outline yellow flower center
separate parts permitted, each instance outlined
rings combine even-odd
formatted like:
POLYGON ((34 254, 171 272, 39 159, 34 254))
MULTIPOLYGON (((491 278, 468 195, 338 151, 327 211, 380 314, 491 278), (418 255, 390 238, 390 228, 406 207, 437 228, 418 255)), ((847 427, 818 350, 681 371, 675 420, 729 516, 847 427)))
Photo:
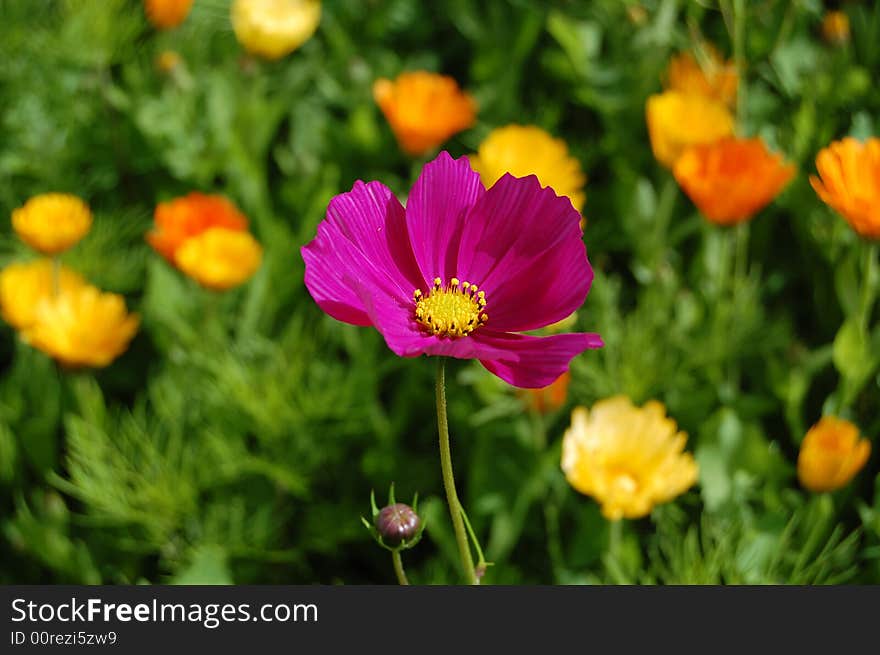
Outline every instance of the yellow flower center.
POLYGON ((444 285, 439 277, 434 279, 432 289, 425 296, 419 288, 414 291, 415 311, 416 320, 434 335, 456 338, 466 336, 488 321, 488 316, 485 312, 486 303, 485 292, 479 290, 477 286, 466 281, 462 282, 453 276, 448 285, 444 285))

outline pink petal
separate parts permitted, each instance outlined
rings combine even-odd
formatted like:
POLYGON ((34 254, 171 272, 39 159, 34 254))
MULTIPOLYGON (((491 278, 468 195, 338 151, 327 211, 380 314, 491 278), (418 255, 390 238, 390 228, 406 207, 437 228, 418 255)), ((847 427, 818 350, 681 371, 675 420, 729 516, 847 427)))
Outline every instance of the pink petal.
POLYGON ((485 192, 478 174, 472 170, 469 161, 466 157, 455 160, 446 151, 442 151, 437 158, 425 165, 407 200, 406 218, 413 251, 424 278, 430 283, 437 276, 446 282, 458 273, 456 269, 460 235, 470 209, 485 192))
POLYGON ((305 283, 311 294, 322 309, 338 320, 359 325, 371 325, 360 296, 355 287, 363 284, 384 289, 395 295, 411 296, 413 290, 425 285, 409 245, 405 211, 391 191, 379 182, 364 183, 357 181, 351 192, 338 195, 331 200, 325 219, 318 227, 317 237, 301 251, 306 264, 305 283))
POLYGON ((525 388, 541 388, 549 385, 567 370, 572 358, 587 349, 598 348, 603 345, 600 337, 595 334, 562 334, 543 337, 486 331, 477 331, 471 338, 489 346, 506 351, 503 358, 481 358, 481 363, 491 372, 512 385, 525 388))
POLYGON ((486 292, 487 308, 491 328, 496 331, 523 331, 539 328, 563 319, 583 305, 593 277, 579 225, 580 216, 567 198, 557 196, 551 188, 542 189, 536 177, 516 178, 506 173, 475 205, 462 233, 458 261, 460 278, 479 285, 486 292))

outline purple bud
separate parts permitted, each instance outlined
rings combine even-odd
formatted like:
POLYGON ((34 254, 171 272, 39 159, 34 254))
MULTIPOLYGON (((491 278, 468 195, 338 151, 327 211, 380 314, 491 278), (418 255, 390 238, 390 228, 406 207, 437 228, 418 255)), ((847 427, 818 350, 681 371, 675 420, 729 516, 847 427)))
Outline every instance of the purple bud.
POLYGON ((385 544, 391 547, 395 547, 402 543, 411 539, 418 534, 421 522, 419 517, 410 506, 402 503, 396 503, 385 507, 376 515, 375 526, 385 544))

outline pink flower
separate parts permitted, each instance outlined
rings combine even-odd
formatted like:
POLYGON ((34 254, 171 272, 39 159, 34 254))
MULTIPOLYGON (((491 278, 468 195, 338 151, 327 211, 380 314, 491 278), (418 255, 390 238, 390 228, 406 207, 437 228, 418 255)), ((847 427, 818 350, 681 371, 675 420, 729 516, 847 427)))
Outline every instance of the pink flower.
POLYGON ((561 334, 543 337, 518 334, 563 320, 583 304, 593 278, 579 224, 580 216, 566 197, 558 197, 551 188, 542 188, 534 175, 519 179, 506 174, 487 191, 465 157, 454 161, 445 151, 423 169, 409 195, 406 210, 388 188, 379 182, 356 182, 352 191, 333 197, 315 239, 302 248, 307 289, 321 308, 337 320, 360 326, 373 326, 381 333, 390 349, 400 356, 437 355, 479 360, 489 371, 517 387, 540 388, 549 385, 567 370, 572 358, 586 349, 603 346, 598 334, 561 334))

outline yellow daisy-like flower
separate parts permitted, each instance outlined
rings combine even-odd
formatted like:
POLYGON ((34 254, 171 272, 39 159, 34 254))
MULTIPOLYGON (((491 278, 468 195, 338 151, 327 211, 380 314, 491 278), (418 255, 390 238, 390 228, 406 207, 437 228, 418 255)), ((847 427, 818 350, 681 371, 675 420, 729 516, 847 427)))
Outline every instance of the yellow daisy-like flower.
POLYGON ((667 71, 666 87, 670 90, 690 94, 698 94, 723 103, 730 108, 736 104, 739 77, 734 62, 724 61, 713 47, 706 45, 702 48, 706 56, 702 61, 698 61, 691 53, 681 53, 670 61, 667 71))
POLYGON ((23 334, 26 341, 55 359, 61 364, 71 368, 107 366, 126 349, 137 331, 139 324, 139 316, 128 313, 123 296, 104 292, 90 285, 85 284, 44 299, 37 306, 33 323, 23 334))
POLYGON ((691 146, 710 143, 733 134, 734 126, 733 116, 723 104, 700 94, 667 91, 649 98, 646 107, 646 117, 652 149, 657 160, 665 166, 671 168, 685 149, 691 146))
POLYGON ((211 228, 183 242, 175 254, 175 262, 179 269, 205 287, 213 290, 222 291, 238 286, 250 278, 259 268, 262 258, 262 248, 249 232, 220 228, 211 228))
POLYGON ((53 289, 56 283, 53 262, 47 258, 36 261, 10 264, 0 272, 0 313, 5 321, 18 330, 24 330, 34 323, 37 308, 42 300, 48 298, 55 292, 64 293, 84 285, 85 281, 80 275, 66 268, 59 268, 57 283, 59 289, 53 289))
POLYGON ((12 214, 12 226, 21 239, 31 247, 44 254, 53 255, 64 251, 77 243, 90 231, 93 219, 91 212, 85 202, 73 195, 56 193, 49 193, 32 197, 21 207, 14 210, 12 214))
POLYGON ((858 427, 846 420, 826 415, 808 431, 801 445, 797 465, 798 478, 804 487, 814 492, 834 491, 848 484, 867 462, 871 451, 871 443, 861 437, 858 427))
POLYGON ((578 160, 570 156, 567 144, 561 139, 556 138, 537 126, 508 125, 492 131, 480 145, 476 154, 469 157, 473 169, 480 174, 482 182, 487 188, 491 186, 506 173, 519 177, 525 177, 532 174, 536 175, 541 185, 551 187, 558 195, 568 197, 576 210, 581 211, 585 200, 583 189, 586 179, 578 160))
POLYGON ((597 402, 589 411, 584 406, 573 409, 571 426, 563 437, 562 468, 569 482, 576 490, 593 497, 601 504, 601 510, 606 519, 639 518, 648 515, 655 505, 669 501, 690 488, 697 481, 698 467, 692 456, 684 451, 687 435, 678 430, 675 421, 667 417, 664 405, 652 400, 640 409, 624 396, 617 396, 597 402))
POLYGON ((321 0, 235 0, 231 9, 231 19, 236 38, 245 49, 252 54, 272 60, 278 59, 296 50, 314 34, 320 22, 321 14, 321 0))

